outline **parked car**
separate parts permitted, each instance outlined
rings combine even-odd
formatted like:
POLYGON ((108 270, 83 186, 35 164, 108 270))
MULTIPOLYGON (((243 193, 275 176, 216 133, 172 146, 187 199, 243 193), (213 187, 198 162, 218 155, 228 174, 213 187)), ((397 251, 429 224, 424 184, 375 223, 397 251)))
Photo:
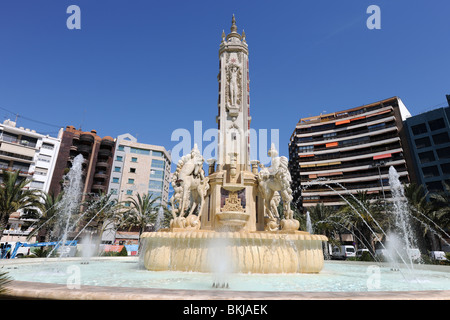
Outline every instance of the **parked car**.
POLYGON ((441 261, 445 261, 447 260, 446 255, 444 251, 431 251, 430 254, 430 258, 433 260, 441 261))
POLYGON ((333 249, 332 253, 332 257, 335 259, 344 259, 344 260, 350 257, 355 257, 356 253, 355 247, 352 245, 342 245, 340 246, 335 246, 333 249))
POLYGON ((369 253, 369 250, 365 248, 360 249, 356 250, 356 256, 357 258, 361 258, 362 256, 365 252, 369 253))

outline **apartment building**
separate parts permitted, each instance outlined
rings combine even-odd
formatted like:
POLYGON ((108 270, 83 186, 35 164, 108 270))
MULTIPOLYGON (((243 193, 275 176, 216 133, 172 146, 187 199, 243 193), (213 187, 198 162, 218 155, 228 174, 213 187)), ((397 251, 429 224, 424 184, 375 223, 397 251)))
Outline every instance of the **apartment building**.
MULTIPOLYGON (((51 180, 56 164, 62 136, 62 127, 57 137, 53 137, 38 133, 34 130, 16 126, 16 122, 9 120, 5 120, 0 126, 0 169, 3 170, 19 171, 19 176, 23 179, 30 179, 29 188, 48 192, 50 188, 51 180)), ((21 218, 21 211, 11 214, 7 228, 1 241, 24 241, 30 230, 26 230, 31 223, 21 218)))
POLYGON ((448 107, 436 109, 408 118, 405 123, 406 130, 410 146, 418 183, 425 187, 425 192, 438 192, 444 190, 443 181, 450 185, 450 95, 447 95, 448 107))
POLYGON ((109 192, 113 193, 113 197, 119 201, 126 201, 137 194, 153 194, 154 197, 160 197, 162 205, 167 205, 169 192, 170 179, 171 157, 170 153, 163 147, 149 144, 139 143, 135 137, 127 133, 117 137, 116 147, 112 167, 112 171, 109 183, 109 192))
POLYGON ((90 194, 95 195, 107 193, 109 180, 113 158, 113 154, 115 146, 115 142, 113 138, 108 136, 102 137, 98 136, 96 130, 92 130, 88 132, 76 129, 72 126, 67 126, 62 135, 61 145, 54 173, 52 179, 50 191, 57 195, 63 190, 63 177, 71 168, 73 159, 79 154, 82 154, 85 160, 83 164, 83 176, 84 186, 82 191, 84 197, 90 194))
POLYGON ((399 97, 394 97, 384 100, 338 112, 300 119, 290 139, 289 148, 290 161, 289 166, 293 181, 292 185, 294 198, 294 202, 300 208, 307 208, 320 203, 337 208, 345 204, 344 197, 350 193, 355 194, 359 191, 366 191, 371 197, 389 200, 391 196, 390 192, 388 171, 390 166, 394 166, 398 172, 402 182, 408 182, 416 177, 410 177, 408 170, 412 163, 402 122, 411 115, 399 97))

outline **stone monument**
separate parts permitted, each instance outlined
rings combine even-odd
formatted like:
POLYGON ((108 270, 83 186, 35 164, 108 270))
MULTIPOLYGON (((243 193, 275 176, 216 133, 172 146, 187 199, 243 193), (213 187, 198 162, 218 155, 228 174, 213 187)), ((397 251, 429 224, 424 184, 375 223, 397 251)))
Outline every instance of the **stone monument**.
POLYGON ((228 259, 233 272, 278 273, 294 272, 317 273, 323 268, 322 242, 328 240, 323 235, 312 235, 304 231, 299 231, 299 221, 295 220, 290 205, 292 200, 291 177, 288 168, 288 159, 283 156, 279 157, 274 145, 267 151, 272 160, 270 167, 265 167, 256 160, 250 160, 250 137, 249 132, 251 120, 250 112, 248 47, 245 35, 237 32, 236 20, 233 14, 231 32, 227 35, 223 32, 219 50, 220 68, 218 77, 219 89, 218 115, 216 119, 218 126, 218 150, 217 159, 208 159, 208 177, 203 169, 204 160, 196 144, 189 155, 182 156, 172 177, 174 193, 170 201, 173 217, 169 229, 158 232, 144 233, 141 237, 145 267, 150 270, 171 270, 213 272, 214 264, 211 260, 213 250, 211 243, 221 242, 222 257, 228 259), (284 217, 281 221, 277 206, 282 201, 284 217))

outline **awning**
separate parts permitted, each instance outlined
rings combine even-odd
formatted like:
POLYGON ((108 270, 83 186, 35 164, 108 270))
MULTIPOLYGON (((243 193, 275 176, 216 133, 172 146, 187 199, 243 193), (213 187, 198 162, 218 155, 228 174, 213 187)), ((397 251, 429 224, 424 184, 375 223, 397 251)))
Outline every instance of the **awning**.
POLYGON ((374 156, 373 155, 373 160, 377 160, 381 159, 390 158, 392 157, 392 154, 390 153, 386 154, 385 154, 374 156))
POLYGON ((350 123, 350 120, 341 120, 343 121, 338 121, 334 124, 336 125, 340 125, 350 123))

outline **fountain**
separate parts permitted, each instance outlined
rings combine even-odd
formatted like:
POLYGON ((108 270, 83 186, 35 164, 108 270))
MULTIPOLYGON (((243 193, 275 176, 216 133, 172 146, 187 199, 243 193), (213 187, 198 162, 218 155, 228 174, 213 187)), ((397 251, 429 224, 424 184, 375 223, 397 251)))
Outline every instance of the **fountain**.
MULTIPOLYGON (((398 272, 392 272, 389 265, 366 263, 324 261, 322 246, 327 237, 312 234, 311 218, 307 212, 307 231, 299 231, 299 225, 290 208, 292 194, 286 157, 279 157, 274 145, 268 150, 272 160, 269 168, 249 158, 248 132, 250 121, 248 106, 248 50, 244 34, 239 35, 233 18, 231 33, 223 36, 220 48, 221 81, 218 152, 217 159, 208 159, 208 177, 203 170, 204 159, 196 146, 177 163, 177 168, 172 177, 173 195, 170 201, 172 216, 169 228, 160 229, 163 209, 159 209, 154 232, 142 233, 138 257, 91 257, 88 251, 79 264, 80 258, 48 259, 21 259, 1 262, 3 267, 15 281, 9 286, 11 296, 31 298, 70 299, 323 299, 341 299, 446 298, 450 297, 450 267, 436 266, 432 269, 416 268, 416 278, 411 281, 398 272), (283 208, 283 220, 278 210, 280 202, 283 208), (407 294, 411 290, 415 295, 407 294)), ((67 232, 71 230, 71 213, 81 192, 74 178, 72 197, 68 198, 61 217, 65 224, 62 238, 67 240, 67 232)), ((82 159, 76 157, 73 169, 76 173, 82 159)))
POLYGON ((414 254, 418 252, 417 245, 416 236, 412 228, 407 200, 404 194, 403 186, 400 181, 398 173, 392 165, 389 169, 389 183, 391 190, 393 201, 394 231, 390 232, 387 237, 388 246, 387 244, 388 257, 394 257, 390 259, 392 263, 399 259, 409 263, 410 268, 414 268, 413 262, 420 259, 420 254, 414 254))
POLYGON ((65 180, 64 194, 60 202, 57 206, 58 207, 57 226, 53 232, 54 233, 58 232, 60 239, 60 246, 55 246, 53 250, 49 253, 49 257, 53 252, 57 248, 61 258, 66 253, 67 238, 68 234, 71 230, 71 226, 76 225, 70 222, 76 213, 77 215, 81 198, 82 183, 82 165, 84 161, 83 155, 79 154, 73 159, 71 168, 64 178, 65 180))
POLYGON ((203 169, 204 159, 196 144, 191 152, 180 159, 172 178, 174 194, 171 200, 173 218, 168 229, 142 234, 141 241, 145 249, 143 253, 145 266, 149 270, 165 270, 215 272, 218 267, 215 260, 229 260, 224 263, 231 272, 256 273, 319 273, 323 266, 322 242, 328 239, 324 236, 311 234, 305 231, 299 231, 299 221, 294 219, 291 204, 292 199, 291 178, 288 168, 288 158, 279 155, 273 143, 268 153, 272 160, 270 167, 266 167, 258 161, 250 161, 249 116, 248 47, 244 35, 239 34, 233 17, 231 33, 227 35, 223 34, 219 52, 221 69, 219 81, 222 83, 219 104, 219 127, 217 159, 208 159, 209 171, 207 177, 203 169), (222 248, 222 255, 212 260, 211 242, 222 248), (284 217, 282 220, 276 206, 282 201, 284 217))

